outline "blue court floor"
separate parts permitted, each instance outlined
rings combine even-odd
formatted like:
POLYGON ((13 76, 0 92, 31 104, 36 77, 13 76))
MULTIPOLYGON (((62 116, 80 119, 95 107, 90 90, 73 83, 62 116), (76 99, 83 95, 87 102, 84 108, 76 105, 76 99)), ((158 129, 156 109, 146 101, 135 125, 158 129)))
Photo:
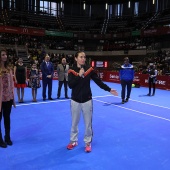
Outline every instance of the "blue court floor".
MULTIPOLYGON (((12 109, 11 118, 11 137, 13 141, 13 146, 9 146, 5 149, 0 147, 0 170, 170 170, 170 91, 156 89, 156 96, 147 96, 148 88, 144 87, 136 88, 132 88, 131 98, 128 103, 121 104, 121 86, 118 84, 104 82, 111 87, 116 89, 119 93, 118 97, 113 96, 109 93, 100 89, 92 80, 91 85, 93 96, 93 129, 94 135, 92 143, 92 153, 84 153, 84 144, 83 140, 84 132, 84 123, 82 117, 79 124, 79 145, 71 151, 65 149, 69 141, 71 123, 70 104, 70 99, 64 99, 64 89, 62 88, 62 97, 57 101, 57 96, 58 80, 53 82, 53 93, 52 97, 56 100, 50 101, 43 101, 41 96, 42 88, 38 89, 37 103, 32 103, 31 89, 26 88, 25 93, 24 104, 17 103, 17 107, 12 109)), ((4 134, 3 122, 1 123, 2 133, 4 134)), ((71 92, 69 88, 69 97, 71 92)))

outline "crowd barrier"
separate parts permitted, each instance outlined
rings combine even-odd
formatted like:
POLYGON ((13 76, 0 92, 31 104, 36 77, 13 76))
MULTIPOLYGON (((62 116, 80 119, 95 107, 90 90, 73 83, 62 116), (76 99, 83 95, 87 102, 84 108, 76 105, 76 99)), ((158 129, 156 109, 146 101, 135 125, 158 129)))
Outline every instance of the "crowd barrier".
MULTIPOLYGON (((97 73, 99 74, 99 75, 102 80, 108 82, 120 83, 119 74, 118 72, 106 71, 101 71, 97 73)), ((164 76, 157 76, 156 88, 167 90, 170 90, 170 76, 166 76, 166 75, 164 76)), ((135 73, 135 77, 134 82, 137 82, 141 86, 148 87, 148 75, 146 74, 135 73)), ((58 75, 56 70, 54 73, 53 79, 55 80, 58 80, 58 75)), ((42 74, 40 70, 40 79, 42 76, 42 74)))

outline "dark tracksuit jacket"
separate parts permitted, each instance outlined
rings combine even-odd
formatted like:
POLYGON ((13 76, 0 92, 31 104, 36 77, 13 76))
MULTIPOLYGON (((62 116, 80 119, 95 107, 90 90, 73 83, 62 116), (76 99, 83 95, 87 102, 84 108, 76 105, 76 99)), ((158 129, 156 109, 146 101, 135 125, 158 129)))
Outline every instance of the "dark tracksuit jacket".
POLYGON ((70 136, 70 141, 77 141, 78 139, 78 125, 80 117, 79 109, 78 105, 81 107, 85 124, 85 128, 84 141, 86 143, 90 143, 92 140, 93 133, 92 128, 92 102, 90 101, 92 98, 92 94, 90 86, 90 81, 91 79, 101 88, 109 92, 110 92, 111 88, 110 88, 105 84, 104 84, 95 72, 93 68, 91 67, 84 67, 85 72, 83 76, 84 77, 81 77, 78 75, 80 70, 81 69, 76 66, 73 67, 73 68, 68 71, 68 84, 71 89, 72 89, 71 100, 72 123, 72 124, 70 136))
POLYGON ((76 66, 73 67, 73 68, 68 71, 68 85, 72 90, 71 99, 77 102, 82 103, 86 102, 92 99, 92 94, 90 86, 90 80, 92 79, 98 86, 106 91, 110 92, 111 88, 104 84, 98 76, 97 74, 92 67, 84 67, 85 72, 84 74, 84 78, 79 76, 78 74, 80 69, 76 66))

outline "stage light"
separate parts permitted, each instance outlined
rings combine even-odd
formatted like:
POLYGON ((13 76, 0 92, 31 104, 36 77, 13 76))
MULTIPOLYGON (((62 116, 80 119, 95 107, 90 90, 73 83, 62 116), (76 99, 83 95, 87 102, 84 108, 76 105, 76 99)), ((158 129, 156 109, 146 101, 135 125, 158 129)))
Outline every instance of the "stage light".
POLYGON ((130 8, 131 4, 130 0, 128 3, 128 8, 130 8))
POLYGON ((106 3, 105 8, 107 11, 108 8, 108 4, 106 3))
POLYGON ((84 11, 86 8, 86 4, 84 2, 83 7, 84 11))

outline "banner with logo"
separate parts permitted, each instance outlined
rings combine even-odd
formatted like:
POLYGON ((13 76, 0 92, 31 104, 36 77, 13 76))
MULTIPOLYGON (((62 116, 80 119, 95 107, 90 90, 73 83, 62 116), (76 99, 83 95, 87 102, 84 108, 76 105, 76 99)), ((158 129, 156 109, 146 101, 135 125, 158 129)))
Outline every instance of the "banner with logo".
POLYGON ((106 81, 106 77, 107 71, 101 70, 97 69, 99 70, 96 70, 96 72, 100 78, 101 80, 106 81))
POLYGON ((45 30, 43 29, 28 28, 26 27, 19 27, 5 26, 0 26, 0 32, 5 33, 11 33, 20 34, 24 34, 38 36, 45 36, 45 30))
POLYGON ((105 81, 113 82, 116 83, 120 83, 119 74, 119 72, 108 72, 110 71, 106 72, 105 81))
POLYGON ((45 33, 46 35, 55 36, 67 37, 71 37, 72 38, 73 37, 73 33, 69 32, 64 32, 50 31, 46 30, 45 33))
MULTIPOLYGON (((167 90, 170 89, 170 76, 157 76, 156 88, 165 89, 167 90)), ((140 78, 140 85, 143 86, 147 87, 148 85, 148 75, 144 74, 138 74, 140 78)))
MULTIPOLYGON (((157 76, 156 88, 164 89, 169 90, 170 90, 170 76, 157 76)), ((116 83, 120 83, 119 74, 118 72, 104 71, 102 77, 103 75, 103 81, 113 82, 116 83)), ((146 74, 139 74, 135 73, 134 81, 136 82, 140 82, 138 83, 142 86, 148 87, 148 75, 146 74)))
POLYGON ((141 36, 147 37, 151 36, 155 36, 162 35, 170 34, 170 27, 160 27, 158 28, 153 29, 143 30, 141 32, 141 36))
MULTIPOLYGON (((99 76, 101 80, 102 78, 102 81, 118 83, 120 83, 119 74, 119 72, 106 71, 102 70, 101 71, 97 71, 98 76, 99 76)), ((156 88, 167 90, 170 90, 170 76, 157 76, 156 88)), ((141 86, 148 87, 148 75, 146 74, 141 74, 135 73, 134 82, 138 82, 141 86)), ((53 81, 54 80, 58 80, 58 75, 57 71, 54 71, 53 81)), ((41 80, 42 78, 42 72, 40 70, 39 74, 41 80)), ((29 75, 29 72, 28 73, 29 75)))

